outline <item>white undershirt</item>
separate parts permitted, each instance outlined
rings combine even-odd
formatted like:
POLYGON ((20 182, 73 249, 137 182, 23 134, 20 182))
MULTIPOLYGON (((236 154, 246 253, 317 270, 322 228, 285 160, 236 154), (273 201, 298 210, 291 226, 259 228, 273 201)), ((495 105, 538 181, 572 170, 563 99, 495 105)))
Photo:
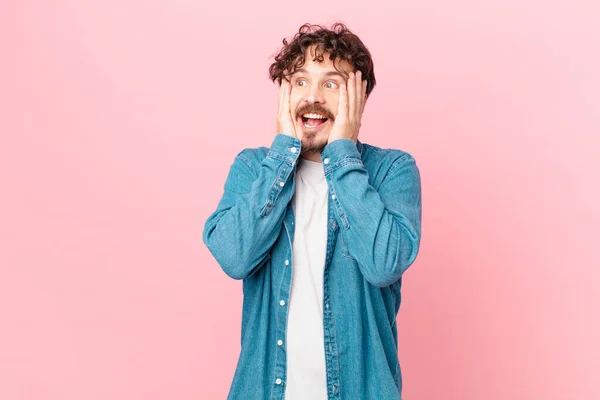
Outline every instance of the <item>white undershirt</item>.
POLYGON ((328 190, 322 163, 300 159, 296 174, 296 190, 292 200, 295 217, 295 230, 293 246, 292 283, 288 314, 287 343, 287 366, 285 400, 327 400, 323 321, 323 274, 326 254, 328 190))

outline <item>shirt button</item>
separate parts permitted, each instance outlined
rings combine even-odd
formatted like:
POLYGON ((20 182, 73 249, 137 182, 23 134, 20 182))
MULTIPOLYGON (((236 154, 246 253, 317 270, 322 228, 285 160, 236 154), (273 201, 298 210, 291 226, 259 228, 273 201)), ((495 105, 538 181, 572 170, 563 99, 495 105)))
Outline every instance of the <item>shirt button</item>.
POLYGON ((331 198, 334 199, 336 198, 336 195, 334 194, 332 194, 331 198))
POLYGON ((282 180, 279 184, 282 188, 285 184, 282 180))
POLYGON ((323 161, 324 164, 328 164, 330 160, 329 158, 325 158, 323 161))
POLYGON ((326 302, 325 308, 328 309, 329 308, 329 304, 327 303, 326 302))
POLYGON ((277 378, 275 382, 277 385, 280 385, 282 382, 283 381, 279 378, 277 378))
POLYGON ((293 147, 291 149, 290 147, 290 151, 293 153, 296 153, 297 152, 297 148, 293 147))
POLYGON ((278 346, 282 346, 283 343, 282 340, 278 340, 277 342, 278 346))
POLYGON ((289 260, 285 260, 285 264, 286 266, 289 265, 289 260))
POLYGON ((280 300, 280 304, 279 302, 280 306, 284 306, 285 305, 285 301, 284 300, 280 300))

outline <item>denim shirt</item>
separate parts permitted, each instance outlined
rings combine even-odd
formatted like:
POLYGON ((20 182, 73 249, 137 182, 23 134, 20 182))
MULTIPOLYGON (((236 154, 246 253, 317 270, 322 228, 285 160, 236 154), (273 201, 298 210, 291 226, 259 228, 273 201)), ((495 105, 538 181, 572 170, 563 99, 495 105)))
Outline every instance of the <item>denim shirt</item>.
MULTIPOLYGON (((402 379, 398 357, 396 317, 400 306, 402 274, 414 261, 418 253, 421 234, 421 189, 420 174, 413 157, 402 150, 381 148, 349 139, 338 139, 328 144, 320 154, 329 191, 326 255, 323 280, 323 318, 326 377, 328 399, 401 399, 402 379)), ((292 248, 295 219, 291 202, 296 182, 295 171, 302 143, 297 137, 278 133, 270 147, 246 148, 235 157, 224 185, 224 193, 216 209, 205 222, 202 239, 225 273, 233 279, 243 279, 243 305, 241 327, 241 350, 228 399, 284 399, 286 386, 286 328, 292 278, 292 248)))

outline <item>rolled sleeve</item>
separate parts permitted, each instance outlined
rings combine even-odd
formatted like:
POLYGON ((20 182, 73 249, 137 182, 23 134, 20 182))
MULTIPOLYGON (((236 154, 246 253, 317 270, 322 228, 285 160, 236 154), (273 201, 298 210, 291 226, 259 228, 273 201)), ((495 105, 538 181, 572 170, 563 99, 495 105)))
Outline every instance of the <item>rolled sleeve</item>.
POLYGON ((350 163, 363 165, 360 153, 355 143, 350 139, 336 139, 326 146, 321 153, 321 157, 324 167, 325 174, 342 166, 350 163))
POLYGON ((275 137, 267 155, 269 158, 287 162, 292 165, 294 165, 300 154, 301 150, 301 140, 295 137, 286 134, 278 133, 275 137))

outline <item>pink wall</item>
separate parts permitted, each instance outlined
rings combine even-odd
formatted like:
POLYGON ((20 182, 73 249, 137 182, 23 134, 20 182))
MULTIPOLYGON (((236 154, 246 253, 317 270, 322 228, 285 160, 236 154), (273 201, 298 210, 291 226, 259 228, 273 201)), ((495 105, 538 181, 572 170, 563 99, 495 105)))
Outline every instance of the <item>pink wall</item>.
POLYGON ((226 397, 239 352, 241 283, 225 276, 200 240, 204 222, 217 205, 232 158, 244 147, 268 145, 274 137, 277 87, 266 78, 270 55, 304 22, 346 21, 373 52, 378 83, 366 108, 361 141, 407 150, 416 157, 423 179, 423 236, 420 257, 406 274, 399 320, 400 352, 407 400, 598 399, 600 361, 598 232, 600 228, 599 148, 600 124, 600 4, 597 0, 549 1, 526 0, 375 2, 239 2, 169 1, 11 0, 0 2, 0 396, 1 400, 112 400, 217 399, 226 397))

